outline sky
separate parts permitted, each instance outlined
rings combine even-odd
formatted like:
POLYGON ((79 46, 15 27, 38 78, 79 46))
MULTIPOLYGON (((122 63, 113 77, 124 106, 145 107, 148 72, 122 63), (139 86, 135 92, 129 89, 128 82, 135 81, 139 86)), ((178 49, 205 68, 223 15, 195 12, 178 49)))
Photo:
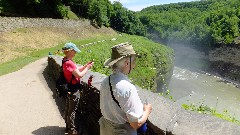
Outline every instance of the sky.
POLYGON ((153 5, 157 5, 168 4, 173 3, 184 2, 197 1, 195 0, 110 0, 111 2, 116 1, 120 1, 121 4, 122 2, 123 7, 125 7, 130 10, 134 11, 138 11, 142 10, 142 9, 153 5))

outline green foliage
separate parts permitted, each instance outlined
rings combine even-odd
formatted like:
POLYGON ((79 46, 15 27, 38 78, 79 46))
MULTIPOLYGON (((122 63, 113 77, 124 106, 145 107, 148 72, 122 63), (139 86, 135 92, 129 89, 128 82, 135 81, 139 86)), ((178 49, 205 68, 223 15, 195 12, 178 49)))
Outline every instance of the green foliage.
POLYGON ((67 16, 64 18, 71 19, 75 19, 75 20, 79 19, 77 15, 73 12, 70 10, 68 10, 67 16))
POLYGON ((60 3, 58 4, 57 4, 56 8, 56 12, 60 18, 69 19, 79 19, 78 16, 67 7, 65 6, 61 3, 60 3))
POLYGON ((89 11, 90 5, 92 1, 88 0, 80 0, 82 1, 76 0, 64 0, 63 3, 64 4, 70 6, 71 10, 79 16, 83 17, 84 18, 89 18, 89 11))
POLYGON ((132 11, 126 9, 121 6, 123 5, 119 2, 115 2, 113 5, 113 9, 114 9, 113 15, 112 15, 110 20, 111 22, 111 27, 121 32, 128 33, 128 34, 145 35, 145 28, 141 22, 140 21, 139 17, 132 11))
POLYGON ((210 22, 210 28, 213 38, 215 42, 216 43, 231 44, 235 38, 239 36, 239 19, 236 15, 235 11, 232 9, 233 10, 228 10, 224 12, 218 12, 216 11, 211 13, 208 19, 210 22))
POLYGON ((105 3, 105 1, 92 0, 89 6, 89 12, 88 12, 90 19, 95 20, 98 26, 101 27, 103 25, 107 26, 111 25, 109 23, 109 19, 107 15, 108 15, 108 9, 106 5, 108 3, 105 3))
MULTIPOLYGON (((108 37, 102 38, 85 40, 73 41, 74 43, 78 44, 82 52, 78 55, 75 56, 74 60, 78 63, 84 64, 94 59, 95 62, 92 71, 95 71, 108 75, 112 72, 107 68, 103 68, 104 61, 110 58, 111 52, 111 47, 117 44, 125 42, 131 42, 133 46, 137 53, 141 54, 141 58, 137 58, 137 65, 133 71, 129 76, 133 83, 143 88, 150 89, 148 90, 156 91, 156 85, 155 83, 157 74, 158 74, 168 68, 168 64, 160 66, 157 69, 156 67, 158 60, 171 61, 171 60, 173 56, 173 50, 167 47, 153 42, 143 37, 135 36, 133 36, 124 34, 122 35, 117 37, 116 40, 110 40, 113 38, 106 38, 108 37), (158 56, 153 55, 157 53, 159 54, 163 54, 158 56), (99 42, 97 41, 101 41, 104 40, 104 42, 99 42), (158 59, 155 58, 158 57, 162 57, 158 59), (83 47, 79 45, 84 45, 84 47, 83 47)), ((165 73, 161 73, 164 77, 165 77, 165 73)))
MULTIPOLYGON (((47 57, 49 52, 53 52, 57 50, 57 48, 62 47, 62 45, 58 45, 58 46, 50 48, 48 48, 40 50, 34 50, 26 56, 17 58, 11 61, 4 63, 0 65, 0 76, 2 75, 16 71, 20 69, 26 65, 39 59, 45 57, 47 57)), ((23 51, 25 51, 24 49, 23 51)))
POLYGON ((60 17, 63 18, 67 17, 68 13, 68 9, 63 5, 62 4, 58 4, 56 7, 56 12, 60 15, 58 16, 62 16, 60 17))
POLYGON ((170 90, 169 89, 164 93, 158 93, 158 95, 162 96, 171 100, 175 102, 174 98, 172 98, 174 97, 170 95, 170 90))
POLYGON ((240 20, 239 11, 239 6, 240 8, 239 0, 208 0, 204 1, 188 2, 183 3, 171 4, 162 5, 149 7, 144 9, 140 12, 138 14, 142 23, 147 27, 147 36, 155 40, 159 41, 163 43, 173 43, 190 45, 201 48, 208 48, 215 47, 219 45, 232 44, 235 39, 240 36, 239 27, 240 27, 239 18, 240 20))

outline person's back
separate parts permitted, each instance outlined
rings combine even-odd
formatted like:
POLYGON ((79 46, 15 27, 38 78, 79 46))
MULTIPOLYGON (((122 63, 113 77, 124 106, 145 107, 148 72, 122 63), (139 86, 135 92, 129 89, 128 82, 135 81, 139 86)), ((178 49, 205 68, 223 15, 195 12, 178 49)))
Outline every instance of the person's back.
POLYGON ((110 90, 110 86, 108 85, 109 81, 109 77, 106 78, 103 82, 100 89, 101 90, 100 107, 102 113, 104 117, 105 118, 112 121, 116 123, 123 124, 129 121, 127 120, 130 119, 135 119, 130 117, 133 115, 139 117, 141 116, 143 112, 142 107, 143 109, 143 104, 142 104, 140 99, 139 99, 137 91, 134 85, 129 82, 131 81, 127 78, 128 77, 120 72, 117 72, 112 74, 111 73, 110 80, 112 86, 113 94, 116 99, 121 107, 121 109, 114 100, 103 100, 106 99, 112 99, 111 93, 110 90), (125 112, 127 112, 132 111, 129 109, 131 109, 135 110, 134 114, 127 116, 125 112))

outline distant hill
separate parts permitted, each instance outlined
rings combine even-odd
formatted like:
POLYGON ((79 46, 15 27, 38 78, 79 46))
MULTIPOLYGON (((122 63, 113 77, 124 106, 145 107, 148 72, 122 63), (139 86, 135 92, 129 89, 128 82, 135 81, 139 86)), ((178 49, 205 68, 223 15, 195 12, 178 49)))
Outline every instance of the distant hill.
POLYGON ((140 12, 138 12, 141 21, 147 28, 147 37, 161 42, 167 44, 183 44, 205 49, 213 48, 226 45, 228 46, 233 45, 239 45, 239 41, 237 39, 240 35, 240 4, 239 0, 201 0, 201 1, 170 4, 156 6, 152 6, 144 9, 140 12))

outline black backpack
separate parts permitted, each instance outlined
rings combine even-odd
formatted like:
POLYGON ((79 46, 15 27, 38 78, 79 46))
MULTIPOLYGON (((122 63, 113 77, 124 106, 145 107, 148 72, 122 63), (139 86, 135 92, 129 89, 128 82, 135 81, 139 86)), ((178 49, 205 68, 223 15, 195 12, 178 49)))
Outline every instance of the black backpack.
POLYGON ((70 59, 66 59, 64 60, 63 58, 62 63, 61 70, 59 78, 56 80, 56 90, 55 88, 57 97, 67 97, 68 84, 66 78, 64 77, 63 68, 64 67, 62 67, 65 62, 69 60, 70 59))

